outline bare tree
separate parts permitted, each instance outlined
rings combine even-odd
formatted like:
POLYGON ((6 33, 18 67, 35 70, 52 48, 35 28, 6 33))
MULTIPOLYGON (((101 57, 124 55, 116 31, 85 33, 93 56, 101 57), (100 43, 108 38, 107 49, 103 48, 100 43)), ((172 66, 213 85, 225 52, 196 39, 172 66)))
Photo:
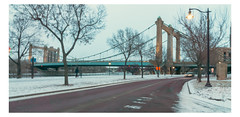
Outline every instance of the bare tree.
MULTIPOLYGON (((184 32, 187 35, 181 40, 182 48, 183 52, 185 52, 186 56, 193 62, 197 64, 198 68, 198 82, 201 82, 201 69, 202 65, 206 63, 207 55, 207 19, 205 15, 203 14, 202 13, 199 19, 197 19, 189 21, 186 19, 184 15, 183 15, 178 18, 179 23, 182 25, 184 32)), ((227 18, 227 14, 223 15, 222 15, 221 19, 217 19, 214 17, 210 18, 210 50, 214 50, 217 46, 225 37, 225 35, 227 27, 227 22, 226 24, 227 18)))
MULTIPOLYGON (((139 35, 137 36, 136 37, 134 43, 135 41, 134 45, 135 43, 136 56, 140 55, 138 56, 140 56, 141 68, 141 76, 143 79, 143 56, 145 56, 147 52, 146 53, 147 49, 146 51, 147 46, 145 42, 144 38, 148 38, 143 36, 145 35, 139 35)), ((137 31, 136 34, 138 33, 137 31)))
MULTIPOLYGON (((21 59, 25 56, 26 56, 29 49, 29 45, 30 43, 35 44, 39 44, 42 42, 37 38, 36 37, 36 31, 34 31, 34 25, 32 21, 29 18, 22 14, 18 13, 13 13, 12 11, 10 12, 14 14, 9 15, 11 16, 9 22, 9 45, 11 49, 9 57, 10 60, 14 62, 17 66, 17 78, 21 78, 22 77, 21 72, 21 59), (15 55, 16 53, 17 59, 13 59, 11 56, 15 55)), ((11 5, 10 8, 16 7, 17 6, 11 5)))
POLYGON ((126 79, 126 72, 127 62, 129 58, 134 52, 134 38, 135 40, 137 33, 136 35, 136 30, 134 33, 133 29, 129 28, 127 28, 124 30, 121 29, 117 31, 117 34, 113 34, 112 38, 109 38, 107 42, 108 42, 108 43, 111 47, 115 47, 115 49, 119 52, 123 54, 125 60, 124 73, 124 79, 126 79))
POLYGON ((63 56, 64 70, 64 78, 65 76, 64 84, 67 85, 69 84, 68 79, 68 75, 67 56, 71 53, 75 46, 77 42, 84 43, 82 44, 87 44, 94 39, 95 35, 102 29, 105 27, 104 19, 105 19, 106 14, 105 7, 101 5, 97 7, 97 12, 96 12, 86 5, 82 4, 71 4, 67 5, 24 5, 24 11, 26 11, 29 16, 34 20, 39 22, 50 35, 51 36, 58 40, 61 46, 62 56, 63 56))
POLYGON ((150 58, 150 62, 155 66, 158 68, 161 68, 159 69, 158 69, 156 73, 157 73, 157 77, 159 77, 160 73, 160 71, 164 72, 165 75, 167 70, 167 69, 165 65, 165 64, 167 60, 167 51, 165 47, 162 48, 163 52, 162 50, 162 63, 158 57, 157 59, 155 52, 156 54, 156 47, 151 45, 152 44, 150 44, 148 52, 148 57, 150 58))

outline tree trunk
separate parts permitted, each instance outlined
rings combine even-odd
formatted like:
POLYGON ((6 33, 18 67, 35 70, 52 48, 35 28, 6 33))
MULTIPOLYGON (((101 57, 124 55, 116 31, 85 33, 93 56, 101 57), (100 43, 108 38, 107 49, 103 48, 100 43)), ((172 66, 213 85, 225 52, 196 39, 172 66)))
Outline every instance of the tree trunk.
POLYGON ((69 85, 68 80, 68 68, 66 58, 68 57, 64 54, 66 53, 63 53, 63 57, 64 69, 64 74, 65 80, 64 81, 64 85, 69 85))
POLYGON ((64 85, 69 85, 68 78, 68 70, 67 61, 67 57, 64 46, 63 42, 63 38, 60 42, 61 44, 61 46, 63 57, 64 71, 64 85))
POLYGON ((201 82, 201 65, 198 65, 198 79, 197 77, 198 82, 201 82))
POLYGON ((17 69, 17 78, 21 78, 22 77, 21 74, 21 62, 20 58, 18 58, 17 69))
POLYGON ((21 33, 20 36, 18 39, 18 51, 17 49, 18 56, 17 61, 18 59, 17 70, 17 78, 21 78, 22 77, 21 74, 21 58, 20 53, 21 39, 21 33))
POLYGON ((126 72, 127 60, 125 60, 124 71, 124 81, 126 78, 126 72))
POLYGON ((141 76, 143 79, 143 66, 142 55, 141 58, 141 76))

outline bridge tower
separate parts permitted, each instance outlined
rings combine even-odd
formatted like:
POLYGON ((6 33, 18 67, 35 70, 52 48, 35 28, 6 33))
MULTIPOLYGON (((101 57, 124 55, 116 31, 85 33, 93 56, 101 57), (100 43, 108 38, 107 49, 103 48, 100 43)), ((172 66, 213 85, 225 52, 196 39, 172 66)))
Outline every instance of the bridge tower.
POLYGON ((52 47, 48 48, 47 46, 42 47, 34 46, 31 44, 29 46, 29 61, 31 60, 32 56, 32 50, 33 48, 40 49, 44 51, 43 58, 43 62, 59 62, 59 49, 60 48, 56 49, 52 47))
POLYGON ((167 26, 162 20, 161 17, 158 17, 157 21, 155 22, 157 26, 157 31, 156 48, 156 59, 160 61, 157 62, 162 63, 162 30, 166 31, 168 35, 167 40, 167 58, 166 65, 168 69, 168 74, 170 70, 171 69, 169 68, 173 66, 173 37, 177 38, 176 39, 176 62, 179 63, 180 61, 180 38, 181 36, 179 32, 175 32, 171 25, 167 26))
POLYGON ((179 63, 180 63, 180 38, 181 36, 179 32, 175 33, 178 35, 175 36, 176 40, 176 62, 179 63))
POLYGON ((157 20, 155 23, 157 26, 157 32, 156 47, 156 61, 157 59, 159 63, 162 63, 162 28, 163 22, 161 18, 159 16, 157 20))

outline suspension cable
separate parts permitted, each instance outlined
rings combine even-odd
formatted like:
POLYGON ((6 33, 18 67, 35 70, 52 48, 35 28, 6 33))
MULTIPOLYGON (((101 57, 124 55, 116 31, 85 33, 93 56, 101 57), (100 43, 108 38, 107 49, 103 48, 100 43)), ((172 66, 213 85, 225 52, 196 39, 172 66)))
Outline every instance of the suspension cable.
MULTIPOLYGON (((114 57, 122 54, 129 51, 128 49, 127 51, 121 52, 117 54, 110 56, 99 59, 90 60, 93 61, 97 61, 106 59, 114 57)), ((156 38, 156 36, 148 40, 143 43, 142 43, 137 46, 133 48, 133 50, 139 47, 140 46, 144 46, 142 45, 146 44, 156 38)))
MULTIPOLYGON (((78 58, 79 60, 87 58, 90 58, 98 55, 109 51, 127 42, 128 41, 125 41, 119 44, 114 45, 112 48, 108 49, 98 53, 84 57, 80 58, 78 58)), ((135 35, 131 38, 129 39, 131 40, 143 33, 151 28, 155 25, 155 23, 153 24, 144 30, 139 33, 135 35)))

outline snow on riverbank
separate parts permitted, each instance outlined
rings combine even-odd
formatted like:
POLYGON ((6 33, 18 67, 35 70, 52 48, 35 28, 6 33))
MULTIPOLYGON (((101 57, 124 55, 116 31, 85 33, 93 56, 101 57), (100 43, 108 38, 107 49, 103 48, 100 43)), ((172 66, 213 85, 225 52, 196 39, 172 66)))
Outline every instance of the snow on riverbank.
POLYGON ((206 82, 207 78, 202 79, 202 83, 198 83, 196 79, 194 79, 184 84, 182 90, 179 94, 179 99, 178 104, 176 104, 173 108, 178 112, 205 112, 210 113, 208 112, 214 113, 223 112, 227 112, 227 113, 231 112, 231 80, 216 80, 216 77, 211 77, 210 80, 212 87, 205 87, 206 82))
POLYGON ((126 80, 123 80, 123 76, 121 75, 107 75, 103 76, 83 76, 81 79, 80 77, 76 78, 73 76, 69 76, 69 86, 64 86, 64 77, 37 77, 33 79, 29 78, 23 78, 19 79, 13 78, 9 79, 9 97, 24 95, 39 93, 54 91, 70 89, 85 87, 98 85, 116 83, 126 82, 137 81, 153 79, 157 79, 172 78, 183 76, 184 75, 165 75, 167 76, 162 75, 161 74, 159 78, 155 75, 144 75, 144 79, 143 77, 142 79, 140 75, 127 75, 127 76, 126 80))

